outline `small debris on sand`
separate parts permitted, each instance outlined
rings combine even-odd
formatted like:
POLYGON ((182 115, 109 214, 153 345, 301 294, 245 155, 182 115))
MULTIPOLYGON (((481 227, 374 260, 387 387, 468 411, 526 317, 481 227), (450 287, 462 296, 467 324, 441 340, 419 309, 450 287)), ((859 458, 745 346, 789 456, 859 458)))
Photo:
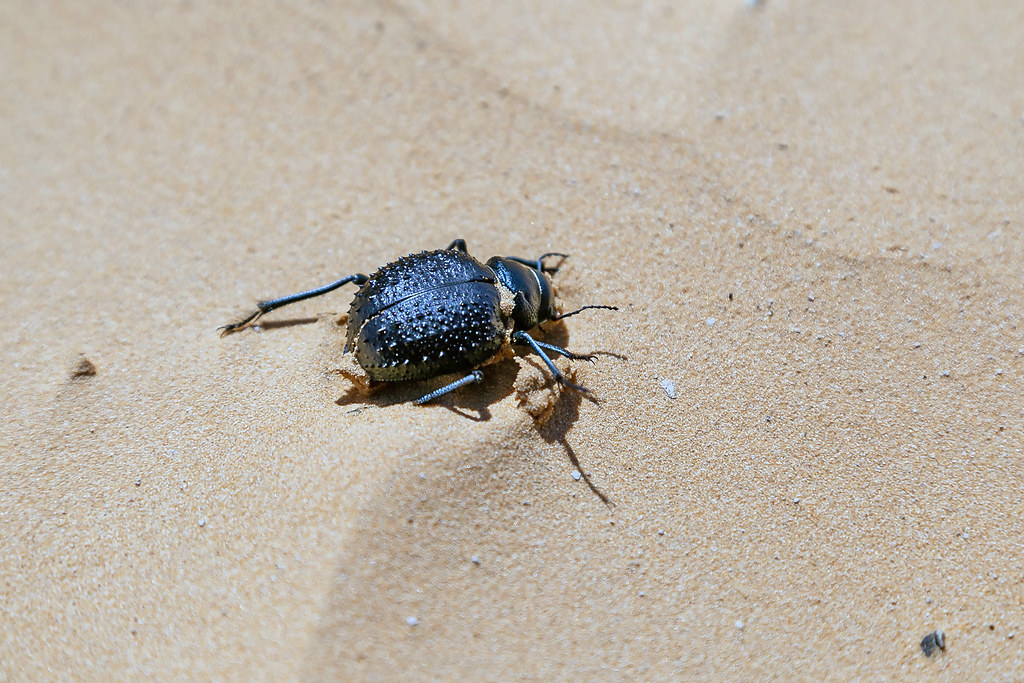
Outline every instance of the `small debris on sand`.
POLYGON ((97 372, 97 367, 83 354, 79 356, 79 357, 70 373, 70 378, 74 380, 77 379, 82 379, 95 376, 97 372))
POLYGON ((667 379, 660 381, 660 385, 670 399, 676 399, 676 394, 675 385, 674 381, 667 379))
POLYGON ((938 650, 945 651, 945 633, 939 629, 925 635, 920 644, 921 649, 926 657, 930 657, 938 650))

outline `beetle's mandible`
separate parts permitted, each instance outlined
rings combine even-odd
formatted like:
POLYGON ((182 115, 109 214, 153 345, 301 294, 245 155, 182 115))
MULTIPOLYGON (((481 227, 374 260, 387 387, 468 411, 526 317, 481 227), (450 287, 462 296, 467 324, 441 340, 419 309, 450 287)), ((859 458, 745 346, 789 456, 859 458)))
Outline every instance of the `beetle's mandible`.
POLYGON ((501 352, 513 344, 529 346, 537 353, 558 383, 581 392, 588 390, 567 380, 550 359, 549 352, 574 360, 593 360, 593 356, 572 353, 564 348, 535 340, 528 332, 542 322, 560 320, 588 309, 618 310, 615 306, 589 305, 563 314, 557 313, 549 275, 558 269, 544 264, 544 259, 568 256, 553 251, 534 259, 495 256, 482 263, 468 253, 465 241, 458 238, 444 250, 426 251, 406 256, 386 265, 369 277, 362 274, 349 275, 322 287, 257 303, 257 310, 243 320, 220 328, 224 335, 250 326, 266 313, 296 302, 326 294, 350 282, 360 285, 349 310, 345 354, 351 354, 369 383, 423 380, 458 373, 464 376, 414 401, 417 405, 429 402, 464 385, 483 380, 480 367, 500 357, 501 352))

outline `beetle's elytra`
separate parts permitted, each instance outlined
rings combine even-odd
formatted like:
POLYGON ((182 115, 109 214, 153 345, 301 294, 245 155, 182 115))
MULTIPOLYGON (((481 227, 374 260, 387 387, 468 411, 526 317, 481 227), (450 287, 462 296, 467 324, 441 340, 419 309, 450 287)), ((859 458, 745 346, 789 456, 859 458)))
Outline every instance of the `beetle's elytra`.
POLYGON ((565 314, 557 314, 549 275, 558 269, 544 264, 544 258, 567 256, 553 251, 534 259, 495 256, 483 263, 468 254, 465 241, 458 238, 444 250, 426 251, 406 256, 386 265, 371 276, 352 274, 325 286, 275 299, 257 302, 257 310, 243 320, 221 328, 223 335, 248 327, 265 314, 286 305, 325 294, 351 282, 360 285, 349 310, 345 353, 352 355, 370 383, 423 380, 443 375, 462 373, 463 377, 414 401, 422 404, 484 377, 479 368, 496 358, 511 344, 528 345, 539 355, 558 383, 586 393, 587 389, 567 381, 552 362, 546 351, 574 360, 592 360, 594 356, 575 354, 563 348, 533 339, 527 332, 542 322, 559 320, 591 308, 617 310, 615 306, 589 305, 565 314))

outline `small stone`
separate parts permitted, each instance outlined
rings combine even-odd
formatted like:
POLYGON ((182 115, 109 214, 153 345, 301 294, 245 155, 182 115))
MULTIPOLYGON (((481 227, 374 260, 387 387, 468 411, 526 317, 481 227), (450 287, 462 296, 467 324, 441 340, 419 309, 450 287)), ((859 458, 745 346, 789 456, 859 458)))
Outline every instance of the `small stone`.
POLYGON ((204 515, 204 517, 200 517, 198 523, 200 527, 204 527, 207 523, 207 519, 204 515))
POLYGON ((713 317, 710 317, 706 319, 706 324, 709 326, 713 326, 717 323, 717 319, 713 317))
POLYGON ((743 621, 738 619, 735 623, 735 628, 739 630, 740 630, 744 629, 745 625, 743 621))
POLYGON ((938 650, 945 651, 945 633, 939 629, 925 635, 920 644, 922 651, 926 657, 930 657, 938 650))
POLYGON ((660 385, 670 399, 675 399, 676 397, 675 383, 673 380, 665 379, 660 382, 660 385))
POLYGON ((478 556, 474 555, 471 557, 471 561, 474 565, 479 566, 482 562, 481 558, 478 556))
POLYGON ((579 481, 582 477, 582 473, 578 470, 574 470, 571 472, 571 476, 574 480, 579 481))
POLYGON ((97 368, 90 360, 83 355, 80 355, 70 374, 71 379, 82 379, 94 376, 97 374, 97 368))
POLYGON ((414 616, 410 616, 405 619, 407 625, 411 627, 417 626, 419 622, 418 618, 414 616))

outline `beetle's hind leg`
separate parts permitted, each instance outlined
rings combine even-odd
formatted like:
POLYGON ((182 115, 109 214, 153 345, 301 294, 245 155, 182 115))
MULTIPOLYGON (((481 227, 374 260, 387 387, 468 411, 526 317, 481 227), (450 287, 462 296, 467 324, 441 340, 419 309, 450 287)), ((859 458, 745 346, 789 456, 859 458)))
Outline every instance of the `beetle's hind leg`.
POLYGON ((272 311, 296 302, 316 297, 332 291, 350 282, 362 285, 369 279, 366 275, 357 273, 342 278, 325 286, 274 299, 257 302, 257 310, 239 322, 226 325, 220 328, 222 336, 235 332, 251 325, 264 315, 272 311))
POLYGON ((459 388, 465 385, 482 381, 483 377, 483 373, 479 370, 474 370, 472 373, 458 380, 427 394, 412 402, 416 405, 422 405, 459 388))
POLYGON ((589 389, 574 383, 565 378, 544 351, 545 348, 568 358, 590 359, 570 352, 560 347, 536 341, 526 331, 518 331, 512 334, 512 341, 531 346, 548 368, 557 383, 583 393, 589 393, 589 389))

